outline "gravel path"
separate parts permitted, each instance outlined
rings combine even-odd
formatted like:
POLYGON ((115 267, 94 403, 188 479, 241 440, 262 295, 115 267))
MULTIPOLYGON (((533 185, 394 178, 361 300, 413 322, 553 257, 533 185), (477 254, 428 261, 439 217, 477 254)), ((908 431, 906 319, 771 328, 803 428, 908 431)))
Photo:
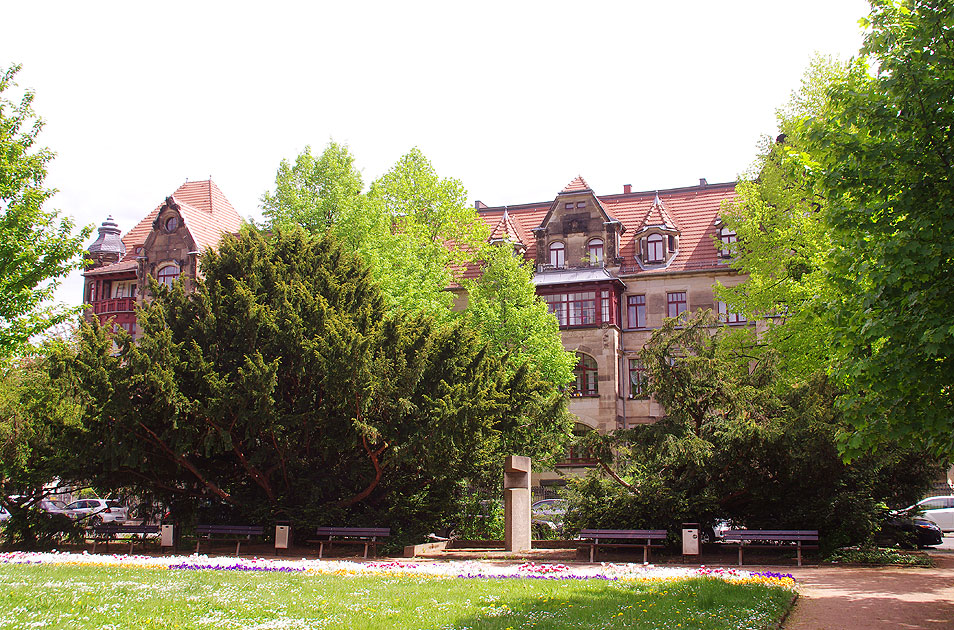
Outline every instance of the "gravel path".
POLYGON ((954 629, 954 552, 934 552, 937 564, 934 569, 896 568, 807 567, 788 569, 798 580, 800 596, 795 608, 784 625, 784 630, 841 630, 922 629, 931 630, 954 629))

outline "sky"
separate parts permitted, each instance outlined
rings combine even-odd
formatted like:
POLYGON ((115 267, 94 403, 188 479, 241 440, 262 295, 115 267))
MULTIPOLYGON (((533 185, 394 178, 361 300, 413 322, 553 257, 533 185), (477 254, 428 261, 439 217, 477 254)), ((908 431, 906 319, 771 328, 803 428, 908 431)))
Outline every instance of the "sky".
MULTIPOLYGON (((626 183, 638 191, 732 181, 751 166, 761 136, 776 134, 775 111, 790 98, 815 53, 848 59, 857 53, 863 34, 858 22, 869 10, 862 0, 619 2, 413 2, 91 2, 3 2, 0 67, 22 63, 18 87, 35 91, 34 110, 47 121, 38 143, 56 152, 46 183, 60 190, 50 205, 82 225, 99 225, 111 214, 125 232, 187 180, 213 179, 243 217, 261 219, 260 195, 271 188, 281 159, 293 160, 307 145, 318 154, 330 140, 349 145, 367 186, 413 147, 419 147, 442 176, 461 179, 473 200, 494 206, 551 200, 574 177, 582 175, 598 195, 620 193, 626 183)), ((74 305, 81 300, 82 278, 75 272, 59 287, 57 300, 74 305)))

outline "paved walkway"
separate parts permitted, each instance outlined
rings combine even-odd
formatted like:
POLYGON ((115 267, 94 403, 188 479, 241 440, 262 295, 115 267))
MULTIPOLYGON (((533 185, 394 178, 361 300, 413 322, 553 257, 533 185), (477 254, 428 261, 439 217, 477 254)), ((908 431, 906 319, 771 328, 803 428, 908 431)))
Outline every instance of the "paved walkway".
POLYGON ((874 568, 808 567, 787 569, 798 579, 800 598, 794 610, 784 625, 784 630, 843 630, 920 629, 931 630, 954 629, 954 551, 937 551, 933 553, 938 565, 932 569, 904 568, 874 568))

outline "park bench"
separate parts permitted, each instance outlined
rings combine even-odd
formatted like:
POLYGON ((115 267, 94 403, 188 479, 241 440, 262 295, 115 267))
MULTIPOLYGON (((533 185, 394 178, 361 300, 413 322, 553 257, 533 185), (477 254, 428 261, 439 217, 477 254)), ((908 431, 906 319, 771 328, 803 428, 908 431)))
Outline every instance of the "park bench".
POLYGON ((313 541, 319 544, 319 559, 323 554, 323 549, 326 544, 330 547, 333 542, 344 544, 364 544, 364 558, 368 558, 368 548, 372 548, 372 554, 376 556, 376 547, 379 542, 377 538, 384 538, 390 536, 390 528, 331 527, 317 527, 316 534, 319 538, 313 541))
POLYGON ((818 530, 764 530, 732 529, 725 532, 722 539, 728 544, 738 544, 738 563, 741 567, 743 563, 743 548, 796 548, 798 566, 802 566, 802 548, 818 549, 818 530))
POLYGON ((651 548, 664 546, 660 544, 653 544, 653 541, 661 541, 667 538, 667 530, 622 530, 584 529, 579 534, 583 548, 589 547, 589 554, 590 562, 594 562, 598 547, 642 547, 644 552, 643 563, 649 562, 651 548))
POLYGON ((132 553, 136 544, 139 543, 145 545, 146 536, 157 536, 160 532, 160 525, 155 525, 137 524, 139 525, 111 523, 105 523, 97 524, 92 527, 92 539, 93 545, 92 552, 96 553, 96 547, 98 542, 102 542, 106 547, 107 551, 110 540, 116 538, 120 535, 133 536, 130 538, 121 542, 129 542, 130 546, 130 554, 132 553))
POLYGON ((241 542, 244 540, 249 541, 254 537, 262 537, 265 529, 261 526, 237 525, 220 525, 198 524, 195 529, 197 542, 196 549, 197 554, 199 551, 201 542, 203 538, 211 542, 215 540, 234 540, 236 544, 235 556, 239 555, 241 542))

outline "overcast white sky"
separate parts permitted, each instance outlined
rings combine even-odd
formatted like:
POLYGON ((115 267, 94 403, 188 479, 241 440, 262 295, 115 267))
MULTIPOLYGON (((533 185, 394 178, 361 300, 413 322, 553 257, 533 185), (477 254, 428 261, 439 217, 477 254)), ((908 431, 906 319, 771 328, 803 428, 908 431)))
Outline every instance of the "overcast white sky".
MULTIPOLYGON (((111 213, 125 232, 186 180, 213 178, 242 216, 260 218, 259 197, 272 186, 280 159, 293 158, 308 144, 318 153, 330 139, 349 144, 368 184, 412 147, 419 146, 442 175, 461 179, 473 199, 493 206, 549 200, 578 173, 600 194, 621 193, 624 183, 643 191, 736 179, 751 164, 760 134, 775 134, 775 111, 795 88, 815 51, 847 59, 856 53, 863 37, 857 21, 869 11, 863 0, 620 2, 444 2, 122 2, 4 2, 0 66, 23 63, 18 83, 36 92, 35 109, 48 122, 39 140, 57 153, 46 183, 60 189, 53 206, 82 224, 99 224, 111 213)), ((60 288, 60 300, 78 303, 82 280, 75 274, 60 288)))

